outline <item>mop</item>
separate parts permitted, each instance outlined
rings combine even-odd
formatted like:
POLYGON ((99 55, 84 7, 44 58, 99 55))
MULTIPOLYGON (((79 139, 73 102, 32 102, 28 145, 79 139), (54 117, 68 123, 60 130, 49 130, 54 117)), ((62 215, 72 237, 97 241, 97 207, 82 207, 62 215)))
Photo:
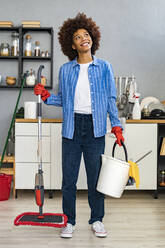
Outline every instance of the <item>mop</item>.
MULTIPOLYGON (((44 193, 44 184, 42 166, 42 129, 41 131, 42 125, 41 120, 42 116, 41 95, 38 95, 38 153, 37 151, 38 159, 38 173, 36 173, 35 178, 35 197, 36 203, 39 207, 39 212, 26 212, 19 215, 15 218, 14 223, 16 225, 24 225, 43 226, 47 226, 56 227, 60 228, 66 226, 67 220, 67 216, 63 214, 59 213, 43 213, 44 193)), ((41 65, 38 70, 38 83, 42 82, 41 81, 41 72, 44 67, 45 66, 41 65)))
MULTIPOLYGON (((134 162, 131 160, 128 161, 128 156, 126 148, 123 142, 121 141, 123 148, 124 149, 126 158, 126 162, 128 162, 130 167, 129 170, 129 176, 128 181, 126 185, 127 186, 134 186, 132 185, 136 184, 136 188, 139 188, 140 180, 139 172, 139 168, 137 163, 141 161, 144 158, 149 155, 152 151, 153 150, 151 150, 145 154, 136 161, 134 162)), ((115 141, 112 151, 112 157, 114 157, 115 148, 117 144, 115 141)))
POLYGON ((136 161, 134 162, 130 160, 128 162, 130 166, 129 173, 129 177, 127 185, 130 186, 130 185, 134 185, 134 183, 136 184, 136 188, 139 188, 140 180, 139 172, 139 168, 137 163, 139 162, 153 151, 151 150, 145 154, 136 161))

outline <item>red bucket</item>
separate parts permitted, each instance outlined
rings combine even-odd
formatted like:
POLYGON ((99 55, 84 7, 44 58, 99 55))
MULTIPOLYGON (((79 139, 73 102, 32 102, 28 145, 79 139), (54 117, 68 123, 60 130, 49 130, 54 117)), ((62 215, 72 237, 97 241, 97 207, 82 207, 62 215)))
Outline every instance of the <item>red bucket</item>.
POLYGON ((7 200, 9 199, 11 187, 12 175, 2 174, 0 174, 0 201, 7 200))

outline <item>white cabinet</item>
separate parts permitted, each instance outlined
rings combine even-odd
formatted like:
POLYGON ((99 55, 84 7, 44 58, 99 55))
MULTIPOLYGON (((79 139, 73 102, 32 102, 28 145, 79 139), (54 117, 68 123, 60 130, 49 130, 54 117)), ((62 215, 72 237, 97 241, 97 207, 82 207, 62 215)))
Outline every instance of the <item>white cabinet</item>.
MULTIPOLYGON (((16 163, 15 174, 15 188, 18 189, 34 189, 35 185, 35 175, 38 171, 38 164, 36 163, 16 163)), ((44 163, 42 164, 44 173, 43 172, 44 182, 44 188, 46 189, 50 189, 50 164, 44 163)))
MULTIPOLYGON (((135 161, 137 160, 149 151, 152 150, 152 153, 151 153, 138 163, 139 167, 140 177, 140 184, 139 189, 149 190, 153 190, 157 189, 157 124, 126 124, 124 135, 126 148, 127 148, 128 156, 128 160, 132 160, 135 161)), ((112 151, 112 148, 115 141, 115 137, 110 134, 106 134, 106 141, 105 154, 111 155, 112 151)), ((125 159, 123 148, 116 146, 115 152, 115 156, 116 158, 125 159)), ((127 186, 127 189, 136 189, 135 185, 133 186, 127 186)))
MULTIPOLYGON (((18 136, 37 136, 38 134, 38 123, 16 123, 15 128, 15 135, 18 136)), ((50 136, 50 123, 42 123, 42 136, 50 136)))
MULTIPOLYGON (((34 189, 35 179, 35 175, 38 170, 38 161, 37 157, 38 141, 38 123, 15 123, 15 160, 16 164, 15 169, 15 189, 34 189)), ((51 148, 50 135, 50 124, 45 122, 42 126, 42 156, 44 176, 44 181, 45 189, 50 189, 51 159, 50 146, 51 148)))
MULTIPOLYGON (((139 189, 150 189, 154 190, 157 189, 157 124, 126 124, 124 135, 125 137, 125 143, 128 153, 128 159, 132 159, 135 161, 152 149, 152 153, 138 163, 140 172, 140 185, 139 189)), ((37 157, 38 137, 38 123, 15 123, 15 135, 16 139, 15 148, 16 170, 16 189, 34 189, 34 182, 35 174, 38 169, 37 157)), ((42 123, 42 151, 43 165, 45 189, 61 189, 62 181, 62 137, 61 135, 62 123, 42 123)), ((84 161, 82 157, 77 187, 79 189, 87 189, 87 182, 84 161)), ((106 134, 106 139, 105 154, 111 155, 112 151, 112 147, 116 139, 113 135, 106 134)), ((115 156, 124 160, 124 154, 123 149, 118 146, 116 146, 115 156)), ((128 189, 135 189, 135 186, 129 186, 128 189)))
MULTIPOLYGON (((15 152, 16 170, 15 174, 16 180, 16 189, 34 189, 35 175, 38 169, 37 149, 38 149, 38 123, 15 123, 15 152)), ((44 175, 44 183, 45 189, 61 189, 62 183, 62 135, 61 137, 62 123, 42 123, 42 163, 44 175)), ((84 161, 82 157, 80 168, 79 176, 77 184, 77 189, 87 189, 86 174, 85 170, 84 161)))
POLYGON ((58 123, 52 123, 51 126, 51 188, 54 189, 61 189, 62 179, 62 151, 61 146, 62 148, 62 142, 61 133, 62 125, 58 123))
MULTIPOLYGON (((16 163, 22 162, 26 162, 29 163, 33 162, 37 163, 38 159, 37 157, 38 143, 38 138, 35 136, 17 136, 16 139, 16 150, 15 155, 16 159, 16 163)), ((42 137, 42 162, 45 162, 50 163, 50 137, 42 137)))

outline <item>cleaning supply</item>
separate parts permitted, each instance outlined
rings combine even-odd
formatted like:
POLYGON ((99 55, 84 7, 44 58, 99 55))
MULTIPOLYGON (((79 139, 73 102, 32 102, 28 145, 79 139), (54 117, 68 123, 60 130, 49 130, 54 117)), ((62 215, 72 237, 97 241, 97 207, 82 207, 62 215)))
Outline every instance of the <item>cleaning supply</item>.
POLYGON ((128 162, 128 157, 126 148, 123 142, 121 140, 122 148, 124 149, 125 157, 125 161, 118 159, 114 158, 114 154, 117 143, 115 142, 113 146, 112 153, 112 157, 107 155, 102 154, 102 164, 98 180, 97 187, 97 191, 98 191, 106 195, 117 198, 120 198, 124 190, 129 178, 129 170, 130 166, 128 162))
POLYGON ((137 84, 135 78, 135 77, 133 74, 131 81, 128 83, 130 84, 129 91, 129 95, 128 99, 129 103, 134 103, 135 101, 134 95, 137 93, 137 84))
POLYGON ((135 182, 136 184, 136 188, 139 188, 140 181, 139 168, 137 164, 139 162, 144 158, 149 155, 152 151, 151 149, 150 151, 145 154, 136 161, 134 162, 130 160, 129 162, 128 160, 129 166, 130 164, 129 173, 129 178, 128 183, 130 180, 130 184, 128 185, 134 185, 135 182))
POLYGON ((132 161, 128 161, 129 165, 130 163, 129 173, 129 177, 133 178, 136 184, 136 188, 139 188, 140 180, 139 173, 139 169, 138 165, 134 162, 132 161))
MULTIPOLYGON (((44 193, 44 184, 42 166, 42 124, 41 122, 42 114, 41 95, 38 95, 38 149, 37 153, 38 157, 38 173, 36 173, 35 178, 35 195, 36 203, 39 207, 39 212, 26 212, 19 215, 18 215, 14 221, 15 226, 16 225, 28 225, 43 226, 62 227, 66 226, 67 222, 67 216, 63 214, 57 213, 43 213, 44 193)), ((40 82, 41 78, 41 72, 44 67, 42 64, 39 68, 38 73, 38 82, 40 82)))
POLYGON ((124 150, 125 156, 125 161, 118 159, 114 158, 114 154, 117 143, 115 142, 113 146, 112 153, 112 157, 102 154, 102 164, 98 180, 97 187, 97 191, 98 191, 106 195, 117 198, 120 198, 125 188, 125 186, 133 186, 136 182, 136 188, 139 188, 140 181, 139 168, 137 163, 140 161, 152 152, 153 151, 150 151, 145 154, 136 161, 134 163, 132 160, 128 161, 128 157, 126 148, 123 142, 121 141, 122 146, 124 150))
POLYGON ((139 93, 135 93, 134 98, 135 96, 135 100, 132 113, 132 117, 133 119, 137 119, 137 120, 141 119, 141 110, 140 106, 139 101, 140 94, 139 93))

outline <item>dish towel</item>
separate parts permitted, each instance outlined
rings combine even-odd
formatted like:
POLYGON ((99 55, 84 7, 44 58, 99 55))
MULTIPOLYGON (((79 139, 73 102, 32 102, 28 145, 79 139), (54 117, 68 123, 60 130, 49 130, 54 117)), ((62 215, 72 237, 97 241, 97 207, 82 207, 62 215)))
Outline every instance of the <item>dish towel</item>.
POLYGON ((140 180, 139 172, 139 168, 137 164, 136 163, 132 161, 128 161, 128 162, 130 165, 129 173, 129 177, 132 177, 135 181, 136 184, 136 188, 139 188, 140 180))

